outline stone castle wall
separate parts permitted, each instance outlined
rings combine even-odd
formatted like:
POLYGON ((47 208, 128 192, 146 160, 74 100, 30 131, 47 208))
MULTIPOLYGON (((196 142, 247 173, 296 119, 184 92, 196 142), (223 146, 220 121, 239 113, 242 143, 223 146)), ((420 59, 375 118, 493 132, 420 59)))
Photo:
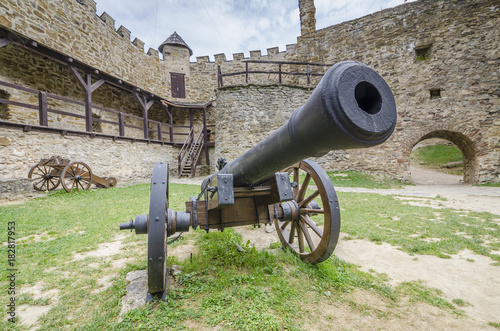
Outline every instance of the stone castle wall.
POLYGON ((132 142, 108 139, 92 138, 85 136, 65 136, 57 134, 45 133, 32 131, 26 132, 16 129, 3 129, 0 138, 0 146, 2 153, 0 157, 0 179, 19 178, 26 178, 31 167, 43 158, 48 158, 54 155, 59 155, 74 162, 83 162, 87 164, 95 175, 102 177, 115 177, 119 184, 131 181, 146 181, 150 180, 153 167, 155 162, 169 162, 171 175, 177 172, 175 160, 179 149, 167 148, 159 144, 131 143, 132 142))
POLYGON ((397 103, 399 117, 396 132, 388 143, 384 153, 389 161, 397 160, 395 169, 390 171, 408 179, 407 168, 412 147, 424 137, 443 136, 458 145, 464 154, 466 169, 465 180, 470 182, 491 180, 500 181, 500 71, 500 5, 496 0, 450 1, 435 1, 420 1, 385 10, 362 18, 326 28, 299 38, 298 47, 299 56, 315 61, 330 61, 350 59, 365 63, 377 70, 386 80, 392 89, 397 103), (417 57, 419 50, 429 48, 426 56, 417 57), (432 96, 433 91, 439 91, 440 97, 432 96))
MULTIPOLYGON (((261 51, 252 51, 249 58, 245 58, 242 53, 233 54, 233 60, 227 60, 224 54, 215 54, 215 62, 210 62, 208 56, 199 56, 195 62, 189 62, 189 52, 184 47, 168 46, 164 48, 164 58, 160 59, 159 51, 151 48, 145 53, 143 42, 137 38, 130 40, 131 33, 124 25, 115 30, 115 20, 105 12, 100 15, 96 14, 96 3, 92 0, 42 0, 40 1, 21 1, 0 3, 0 25, 34 40, 59 52, 89 65, 102 72, 106 73, 166 99, 180 102, 187 101, 192 102, 214 100, 217 86, 217 65, 221 65, 223 72, 233 72, 237 70, 243 70, 245 66, 242 60, 250 59, 265 60, 292 60, 296 58, 295 45, 289 45, 285 51, 280 52, 277 47, 267 49, 267 55, 261 55, 261 51), (186 90, 186 98, 175 98, 171 97, 170 72, 185 74, 186 90)), ((259 76, 265 82, 265 76, 259 76)), ((259 79, 255 75, 254 82, 259 79)), ((228 78, 228 84, 232 81, 228 78)))
MULTIPOLYGON (((464 180, 468 182, 487 181, 500 181, 500 65, 500 5, 494 0, 453 1, 436 0, 414 2, 299 36, 295 56, 305 61, 332 63, 344 60, 357 60, 374 68, 388 83, 394 94, 398 110, 398 124, 393 136, 381 146, 365 150, 355 150, 330 153, 319 160, 327 170, 357 169, 381 171, 399 179, 410 180, 409 159, 412 148, 422 139, 435 137, 448 139, 457 145, 464 154, 465 168, 464 180)), ((265 94, 261 91, 252 96, 242 90, 234 92, 233 102, 244 107, 248 100, 258 100, 265 94)), ((218 112, 217 127, 218 136, 225 135, 219 128, 225 128, 223 113, 218 112)), ((218 109, 223 109, 228 96, 230 91, 218 94, 218 109)), ((246 122, 232 128, 233 132, 242 132, 245 138, 254 134, 247 135, 246 122)), ((247 112, 244 108, 236 111, 235 123, 247 112)), ((224 142, 218 140, 217 149, 222 151, 224 142)), ((282 108, 287 110, 288 101, 282 100, 282 108)), ((244 146, 252 146, 254 142, 248 142, 244 146)), ((274 95, 272 88, 268 93, 274 95)), ((247 109, 254 108, 248 104, 247 109)), ((242 154, 236 151, 232 154, 242 154)))
MULTIPOLYGON (((436 137, 448 139, 458 145, 464 154, 466 169, 465 179, 469 182, 500 180, 500 106, 499 102, 500 32, 500 7, 497 0, 421 0, 378 12, 361 18, 316 31, 311 13, 301 13, 301 17, 307 18, 296 44, 288 45, 285 51, 274 48, 267 49, 266 56, 259 51, 252 51, 247 59, 241 53, 233 55, 233 60, 226 60, 225 54, 216 54, 213 63, 206 56, 198 57, 195 62, 187 61, 181 50, 169 49, 173 57, 160 60, 158 51, 150 49, 144 54, 144 43, 137 39, 130 41, 130 32, 122 26, 115 31, 113 18, 105 13, 99 16, 95 12, 95 3, 91 0, 44 0, 36 1, 0 2, 0 25, 24 35, 107 73, 172 101, 192 102, 214 100, 217 87, 217 66, 225 73, 245 70, 245 59, 335 63, 342 60, 357 60, 375 68, 386 80, 394 93, 398 109, 398 123, 394 135, 383 146, 365 151, 343 151, 332 153, 319 160, 328 170, 351 168, 353 164, 358 168, 383 171, 401 179, 409 179, 409 157, 412 147, 422 139, 436 137), (170 92, 170 71, 186 74, 186 99, 172 99, 170 92)), ((255 87, 219 90, 217 98, 217 150, 223 155, 238 154, 273 127, 274 117, 285 118, 287 115, 271 115, 272 109, 261 111, 260 97, 287 111, 298 106, 309 90, 291 89, 294 93, 278 92, 281 88, 266 87, 268 98, 255 87), (232 98, 244 108, 238 109, 226 102, 232 98), (230 126, 224 119, 230 112, 235 113, 230 126), (258 114, 263 111, 270 114, 263 117, 255 116, 254 111, 258 114), (298 99, 290 103, 280 97, 298 99), (235 139, 242 142, 238 145, 233 143, 235 139), (233 144, 233 152, 227 148, 233 144)), ((31 73, 34 69, 54 73, 53 69, 43 69, 42 60, 27 59, 3 69, 2 79, 12 80, 14 69, 31 73)), ((70 74, 56 68, 64 84, 53 89, 77 95, 82 93, 70 74)), ((41 85, 49 89, 50 75, 27 75, 21 82, 32 88, 41 85)), ((251 74, 249 84, 271 84, 276 82, 277 76, 251 74)), ((115 106, 124 108, 131 98, 113 90, 115 106)), ((224 77, 224 86, 244 84, 244 76, 224 77)), ((284 77, 284 85, 305 85, 303 77, 284 77)), ((302 10, 314 10, 313 1, 303 1, 302 10)), ((104 85, 96 90, 95 100, 99 101, 99 93, 107 94, 104 85)), ((4 52, 9 52, 9 45, 0 49, 2 64, 6 58, 4 52)), ((177 118, 185 124, 189 119, 185 113, 178 113, 177 118)), ((258 70, 277 70, 274 65, 261 65, 258 70)), ((139 108, 125 108, 126 112, 135 113, 139 108)), ((214 108, 208 115, 213 121, 216 115, 214 108)), ((304 70, 296 66, 289 66, 292 71, 304 70)), ((104 126, 103 130, 112 130, 104 126)))
MULTIPOLYGON (((292 112, 304 104, 313 92, 312 88, 302 88, 295 86, 278 86, 274 85, 264 86, 248 85, 217 90, 217 130, 215 155, 226 158, 228 162, 235 159, 251 148, 285 123, 290 117, 292 112)), ((330 171, 351 170, 365 170, 387 174, 387 163, 398 163, 394 158, 389 158, 384 152, 390 144, 383 144, 379 146, 361 150, 342 150, 332 151, 321 157, 312 159, 319 163, 323 168, 330 171)))
POLYGON ((215 155, 226 158, 228 162, 235 159, 282 125, 287 121, 293 111, 303 104, 313 90, 304 88, 272 85, 264 86, 249 85, 220 89, 217 93, 217 111, 215 155))

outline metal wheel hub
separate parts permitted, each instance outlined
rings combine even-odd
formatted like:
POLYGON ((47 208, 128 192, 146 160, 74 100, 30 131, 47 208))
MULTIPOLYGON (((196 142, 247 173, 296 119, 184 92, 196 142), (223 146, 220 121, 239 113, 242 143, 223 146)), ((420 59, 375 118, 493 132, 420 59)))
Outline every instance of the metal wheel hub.
POLYGON ((283 214, 283 221, 285 221, 298 222, 300 218, 300 209, 299 205, 296 200, 292 200, 282 203, 280 206, 282 210, 283 214))

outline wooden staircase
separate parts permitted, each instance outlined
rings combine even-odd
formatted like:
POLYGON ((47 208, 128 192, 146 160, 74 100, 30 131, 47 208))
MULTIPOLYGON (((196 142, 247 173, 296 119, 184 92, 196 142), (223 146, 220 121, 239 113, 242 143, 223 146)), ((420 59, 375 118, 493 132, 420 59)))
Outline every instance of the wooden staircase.
POLYGON ((193 128, 187 138, 181 150, 178 155, 178 174, 179 178, 185 176, 194 177, 197 164, 198 166, 199 159, 204 146, 203 131, 201 131, 195 141, 194 136, 193 128))

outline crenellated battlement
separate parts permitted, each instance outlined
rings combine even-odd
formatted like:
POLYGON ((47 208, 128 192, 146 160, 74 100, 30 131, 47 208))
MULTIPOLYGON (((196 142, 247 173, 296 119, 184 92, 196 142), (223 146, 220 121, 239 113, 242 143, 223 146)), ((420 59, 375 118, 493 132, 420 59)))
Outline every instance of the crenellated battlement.
MULTIPOLYGON (((116 20, 105 11, 98 15, 96 3, 94 0, 65 0, 68 1, 74 1, 78 4, 84 6, 88 18, 97 17, 101 23, 94 30, 100 30, 99 27, 103 22, 105 27, 116 33, 114 34, 109 34, 108 37, 117 37, 121 39, 121 41, 128 43, 146 55, 164 61, 157 49, 149 48, 145 53, 145 43, 136 37, 131 41, 131 31, 122 25, 117 29, 115 28, 116 20)), ((200 56, 196 57, 196 61, 190 63, 190 65, 204 65, 214 63, 225 65, 230 65, 236 62, 244 61, 249 59, 266 61, 289 56, 293 56, 293 54, 297 49, 297 44, 286 45, 286 50, 280 52, 279 47, 268 48, 266 54, 262 54, 262 50, 256 50, 250 51, 249 57, 245 57, 244 53, 236 53, 232 54, 232 60, 228 60, 225 54, 221 53, 214 55, 214 62, 210 61, 209 55, 200 56)), ((106 35, 101 34, 101 37, 106 37, 106 35)))
MULTIPOLYGON (((117 29, 115 31, 115 19, 108 14, 109 13, 104 12, 99 16, 96 11, 95 1, 91 0, 75 0, 79 3, 87 2, 88 3, 93 3, 93 5, 87 6, 88 10, 92 11, 92 13, 97 15, 105 24, 114 31, 124 40, 129 42, 138 49, 144 53, 144 47, 145 43, 136 37, 132 42, 131 37, 131 31, 122 25, 117 29)), ((145 54, 152 56, 159 59, 159 52, 151 48, 150 47, 145 54)))
MULTIPOLYGON (((106 12, 98 13, 95 0, 48 0, 44 1, 4 1, 0 7, 0 26, 31 41, 34 47, 42 46, 56 51, 60 57, 81 62, 122 82, 127 82, 141 90, 175 102, 186 103, 213 101, 220 92, 236 97, 239 89, 245 105, 251 100, 259 100, 260 84, 267 86, 267 91, 281 97, 283 87, 305 86, 305 76, 292 75, 302 70, 296 62, 334 63, 344 60, 360 61, 377 70, 392 88, 399 109, 397 134, 380 150, 368 156, 349 152, 350 164, 356 168, 378 171, 392 167, 391 174, 403 179, 408 177, 408 160, 412 149, 422 137, 441 135, 468 151, 475 150, 476 154, 464 156, 468 178, 476 177, 481 181, 500 180, 498 124, 495 118, 500 108, 498 97, 499 36, 497 23, 500 15, 498 0, 448 0, 416 1, 381 11, 350 21, 316 30, 313 22, 314 0, 302 0, 302 11, 307 10, 310 15, 301 15, 302 33, 295 44, 286 45, 286 50, 275 47, 243 53, 222 54, 199 56, 190 63, 190 52, 174 42, 164 47, 164 54, 153 48, 146 48, 144 42, 132 36, 132 32, 123 25, 116 28, 116 20, 106 12), (173 83, 185 87, 185 97, 173 97, 173 83), (239 84, 239 88, 217 90, 219 65, 224 87, 239 84), (281 69, 279 78, 273 73, 281 69), (257 61, 273 61, 273 63, 261 63, 257 61)), ((0 50, 0 74, 3 81, 42 91, 68 93, 78 98, 83 94, 70 70, 55 62, 50 64, 46 58, 4 41, 0 50), (24 77, 18 74, 24 70, 24 77)), ((116 86, 105 84, 95 91, 95 101, 106 100, 120 109, 139 107, 133 97, 115 93, 116 86)), ((233 132, 266 128, 266 116, 252 110, 257 121, 241 121, 247 114, 228 119, 233 132)), ((320 160, 329 169, 339 169, 340 158, 332 155, 320 160)), ((224 138, 217 125, 218 145, 223 147, 224 141, 234 149, 234 134, 224 138)), ((12 95, 13 100, 23 98, 22 94, 12 95)), ((270 114, 274 114, 275 105, 271 105, 270 114)), ((316 73, 312 67, 307 77, 316 73)), ((215 112, 208 112, 209 117, 215 117, 215 112)))
POLYGON ((233 53, 233 59, 229 61, 224 53, 219 53, 214 55, 214 62, 210 62, 209 56, 202 56, 196 57, 196 62, 191 62, 192 65, 204 65, 208 63, 216 63, 220 65, 224 65, 225 64, 229 65, 237 62, 241 62, 247 60, 252 60, 269 61, 274 60, 281 59, 288 56, 290 57, 294 57, 297 49, 297 44, 288 44, 285 51, 279 51, 279 47, 266 48, 267 54, 263 55, 261 50, 256 50, 250 51, 250 57, 245 57, 244 53, 233 53))

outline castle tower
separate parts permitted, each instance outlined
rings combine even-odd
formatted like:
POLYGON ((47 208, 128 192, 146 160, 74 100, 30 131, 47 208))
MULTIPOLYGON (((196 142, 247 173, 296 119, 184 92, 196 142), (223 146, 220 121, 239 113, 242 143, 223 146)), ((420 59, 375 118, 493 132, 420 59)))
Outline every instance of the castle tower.
POLYGON ((303 36, 309 33, 316 31, 316 27, 315 10, 314 0, 299 0, 300 21, 301 27, 301 35, 303 36))
POLYGON ((190 68, 189 63, 189 59, 193 52, 183 39, 175 32, 165 40, 158 48, 159 52, 163 54, 163 58, 170 73, 171 83, 170 85, 172 93, 172 97, 177 98, 185 98, 185 75, 189 76, 189 72, 190 68))

